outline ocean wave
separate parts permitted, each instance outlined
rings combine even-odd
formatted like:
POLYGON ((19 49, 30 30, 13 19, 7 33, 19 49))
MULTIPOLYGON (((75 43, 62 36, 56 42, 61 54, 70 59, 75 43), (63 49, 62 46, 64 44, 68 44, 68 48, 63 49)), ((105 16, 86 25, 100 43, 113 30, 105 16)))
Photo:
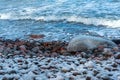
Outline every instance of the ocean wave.
POLYGON ((120 26, 120 19, 115 19, 117 20, 113 19, 108 19, 102 18, 98 18, 92 17, 94 18, 89 18, 78 16, 57 16, 53 15, 49 16, 39 16, 35 17, 31 16, 22 16, 16 17, 18 16, 12 16, 13 15, 8 13, 4 14, 0 14, 0 19, 16 20, 21 20, 25 19, 23 20, 28 19, 40 21, 63 21, 70 22, 81 23, 86 25, 90 25, 101 26, 99 25, 108 27, 113 28, 119 28, 120 26))

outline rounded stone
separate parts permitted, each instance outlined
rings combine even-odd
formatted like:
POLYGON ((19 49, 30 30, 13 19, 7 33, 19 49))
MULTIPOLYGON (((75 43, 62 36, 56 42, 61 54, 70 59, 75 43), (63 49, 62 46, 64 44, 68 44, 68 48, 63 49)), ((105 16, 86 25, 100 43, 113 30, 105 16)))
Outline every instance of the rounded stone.
POLYGON ((119 52, 115 54, 115 57, 116 59, 120 59, 120 52, 119 52))
POLYGON ((96 48, 101 45, 105 46, 106 47, 116 47, 117 45, 113 42, 110 40, 99 37, 89 36, 84 35, 80 35, 72 39, 69 43, 67 47, 67 51, 71 51, 69 52, 74 51, 81 51, 92 50, 96 48))

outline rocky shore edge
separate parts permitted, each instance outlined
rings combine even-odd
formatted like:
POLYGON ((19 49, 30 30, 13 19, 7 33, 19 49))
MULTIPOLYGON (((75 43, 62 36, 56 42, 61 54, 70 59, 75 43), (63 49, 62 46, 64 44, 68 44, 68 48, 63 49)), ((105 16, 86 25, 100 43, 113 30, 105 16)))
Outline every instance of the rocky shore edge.
POLYGON ((67 51, 68 42, 55 41, 49 42, 30 41, 18 40, 12 41, 14 40, 4 40, 0 39, 0 80, 119 80, 120 78, 120 46, 118 43, 118 47, 108 48, 110 47, 99 46, 95 49, 82 52, 82 51, 71 52, 67 51))
POLYGON ((84 58, 98 58, 107 59, 113 56, 118 59, 120 59, 120 54, 119 56, 120 48, 120 44, 117 44, 118 47, 112 47, 114 48, 106 47, 105 47, 101 45, 96 48, 92 50, 80 51, 75 51, 73 52, 67 51, 68 42, 57 41, 47 42, 42 42, 31 40, 32 41, 18 40, 20 39, 12 40, 6 40, 0 39, 0 55, 1 57, 5 57, 7 58, 11 57, 11 58, 18 55, 28 56, 32 58, 32 57, 36 56, 37 57, 45 56, 46 57, 57 57, 61 55, 65 56, 69 56, 73 55, 76 56, 78 55, 84 58))

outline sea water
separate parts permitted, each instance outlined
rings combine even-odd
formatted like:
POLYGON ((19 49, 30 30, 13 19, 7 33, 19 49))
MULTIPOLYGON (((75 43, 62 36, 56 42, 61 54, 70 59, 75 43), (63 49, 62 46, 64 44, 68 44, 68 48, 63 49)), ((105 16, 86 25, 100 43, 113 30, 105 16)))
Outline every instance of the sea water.
POLYGON ((46 36, 41 40, 51 41, 54 40, 62 40, 64 41, 69 40, 75 36, 80 34, 84 35, 101 36, 111 39, 118 38, 120 38, 120 0, 0 0, 0 37, 7 39, 29 39, 29 35, 34 34, 38 34, 36 35, 43 34, 46 36))

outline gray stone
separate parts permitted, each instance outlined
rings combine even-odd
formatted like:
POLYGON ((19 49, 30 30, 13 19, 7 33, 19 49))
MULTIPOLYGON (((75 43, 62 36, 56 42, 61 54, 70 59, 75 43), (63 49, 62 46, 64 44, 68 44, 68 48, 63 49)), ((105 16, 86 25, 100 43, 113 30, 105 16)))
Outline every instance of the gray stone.
POLYGON ((117 59, 120 59, 120 52, 117 52, 115 55, 116 60, 117 59))
POLYGON ((68 51, 81 51, 92 50, 96 48, 101 45, 105 46, 106 47, 112 47, 110 48, 115 47, 117 47, 117 45, 113 42, 110 40, 99 37, 90 36, 80 35, 76 37, 71 40, 68 45, 67 48, 68 51))

